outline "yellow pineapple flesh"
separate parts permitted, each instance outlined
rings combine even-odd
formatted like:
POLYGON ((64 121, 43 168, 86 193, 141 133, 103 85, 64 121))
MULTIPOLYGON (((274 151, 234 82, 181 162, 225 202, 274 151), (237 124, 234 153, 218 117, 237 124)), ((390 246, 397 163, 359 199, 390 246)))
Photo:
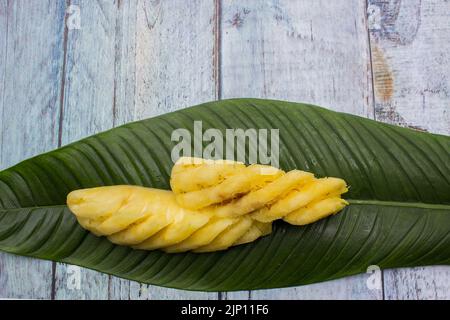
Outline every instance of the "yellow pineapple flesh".
POLYGON ((216 237, 208 244, 199 248, 195 249, 194 252, 209 252, 223 250, 227 249, 230 247, 242 237, 251 229, 252 223, 252 219, 248 217, 239 218, 237 222, 233 224, 216 237))
MULTIPOLYGON (((247 223, 254 224, 260 223, 247 217, 227 218, 214 217, 211 213, 182 208, 176 201, 174 192, 136 186, 118 185, 77 190, 68 195, 67 202, 70 209, 76 216, 81 226, 99 236, 107 236, 111 242, 121 245, 128 245, 138 249, 150 250, 161 249, 170 252, 181 252, 188 251, 209 245, 232 225, 236 224, 243 220, 247 223), (92 212, 91 217, 87 212, 92 212)), ((244 232, 238 236, 244 236, 244 232)), ((234 244, 228 243, 228 247, 234 244)))
POLYGON ((67 198, 67 203, 82 227, 99 236, 107 236, 111 242, 121 245, 127 245, 137 249, 148 250, 160 249, 172 253, 189 251, 200 252, 208 252, 228 249, 232 246, 248 243, 271 233, 273 221, 279 219, 294 225, 305 225, 334 214, 343 209, 348 203, 340 196, 348 190, 345 180, 331 177, 315 178, 313 173, 297 170, 287 172, 267 165, 253 165, 247 166, 243 163, 225 160, 208 160, 197 158, 180 158, 173 167, 170 182, 172 191, 128 185, 119 185, 77 190, 70 193, 67 198))

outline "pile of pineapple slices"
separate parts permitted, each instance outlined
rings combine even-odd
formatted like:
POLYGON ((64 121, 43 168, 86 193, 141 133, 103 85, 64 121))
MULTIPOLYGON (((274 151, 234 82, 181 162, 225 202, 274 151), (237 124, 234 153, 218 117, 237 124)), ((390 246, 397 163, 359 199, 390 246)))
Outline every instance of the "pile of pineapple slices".
POLYGON ((138 249, 150 250, 161 249, 167 252, 207 252, 224 250, 232 246, 251 242, 271 232, 273 220, 281 219, 293 225, 303 225, 311 223, 338 212, 348 204, 341 196, 348 190, 345 180, 337 178, 315 178, 312 173, 296 170, 285 172, 274 167, 256 164, 247 166, 243 163, 225 160, 208 160, 196 158, 180 158, 174 165, 171 175, 171 191, 127 185, 109 186, 77 190, 70 193, 67 198, 68 207, 75 215, 81 226, 99 236, 107 236, 110 241, 117 244, 131 246, 138 249))

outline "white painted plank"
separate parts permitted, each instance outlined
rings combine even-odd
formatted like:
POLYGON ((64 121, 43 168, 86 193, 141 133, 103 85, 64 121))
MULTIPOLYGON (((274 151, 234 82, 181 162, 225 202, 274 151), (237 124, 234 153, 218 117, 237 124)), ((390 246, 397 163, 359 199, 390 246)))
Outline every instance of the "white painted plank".
POLYGON ((341 300, 382 299, 382 288, 381 271, 376 275, 370 274, 352 276, 344 279, 339 279, 315 284, 289 288, 262 290, 250 291, 230 292, 226 293, 226 298, 230 300, 239 299, 274 300, 341 300))
MULTIPOLYGON (((373 113, 369 47, 367 33, 365 1, 279 1, 275 0, 269 1, 245 0, 247 1, 222 1, 222 98, 251 97, 271 98, 314 103, 336 110, 371 117, 373 113)), ((302 287, 246 292, 233 292, 226 295, 228 299, 244 298, 259 299, 318 299, 322 298, 337 299, 382 299, 382 290, 369 290, 366 284, 369 275, 360 275, 352 277, 302 287)))
MULTIPOLYGON (((211 0, 205 1, 192 1, 175 0, 171 1, 138 1, 131 4, 122 2, 117 37, 120 43, 116 68, 117 72, 116 83, 116 125, 153 116, 207 101, 214 100, 216 96, 216 80, 214 49, 215 51, 215 2, 211 0)), ((144 285, 113 278, 110 284, 110 299, 217 299, 217 293, 195 292, 144 285)))
MULTIPOLYGON (((62 57, 62 42, 64 7, 64 2, 46 1, 33 2, 24 0, 20 1, 2 1, 0 3, 0 113, 0 149, 0 168, 4 169, 24 159, 56 147, 58 142, 58 127, 62 57)), ((50 298, 52 283, 52 263, 50 262, 0 253, 0 298, 50 298)))
POLYGON ((393 270, 388 270, 384 272, 385 299, 391 300, 395 300, 399 299, 404 300, 449 300, 450 284, 450 268, 441 266, 431 266, 427 267, 405 268, 393 270))
POLYGON ((136 83, 136 53, 137 19, 137 13, 139 2, 135 0, 133 1, 119 1, 116 17, 116 32, 115 36, 116 40, 115 79, 115 105, 114 120, 116 126, 133 121, 134 119, 136 83))
MULTIPOLYGON (((0 102, 3 109, 3 101, 6 83, 6 66, 7 52, 8 30, 7 4, 7 0, 1 0, 0 3, 0 67, 1 65, 0 72, 0 102)), ((0 120, 3 119, 1 111, 0 113, 0 120)))
POLYGON ((171 1, 156 1, 152 2, 140 1, 137 14, 136 77, 135 119, 141 119, 189 106, 214 99, 216 95, 215 88, 214 52, 215 38, 214 34, 215 22, 215 2, 211 0, 196 0, 192 1, 175 0, 171 1))
POLYGON ((132 281, 128 281, 120 278, 112 278, 110 285, 110 299, 115 300, 123 299, 136 300, 180 300, 189 299, 193 300, 206 299, 210 300, 217 299, 217 294, 210 294, 199 292, 189 292, 191 291, 173 289, 154 286, 147 285, 132 281))
POLYGON ((369 56, 365 16, 365 6, 363 1, 284 1, 274 0, 265 2, 252 0, 244 1, 224 1, 222 7, 222 98, 237 97, 263 97, 315 103, 337 110, 372 117, 373 111, 370 100, 371 96, 371 81, 369 71, 369 56))
MULTIPOLYGON (((114 123, 114 96, 115 70, 114 66, 115 58, 115 29, 117 5, 113 0, 82 0, 80 1, 72 1, 67 18, 68 24, 64 90, 64 104, 62 122, 62 145, 66 144, 79 139, 111 128, 114 123), (79 30, 77 23, 79 13, 79 30)), ((109 299, 109 276, 98 272, 58 263, 56 267, 55 280, 55 299, 109 299)))
POLYGON ((450 134, 450 112, 448 112, 450 97, 450 3, 446 1, 435 0, 431 1, 386 1, 370 0, 368 9, 370 24, 370 38, 372 50, 376 111, 376 116, 378 120, 429 131, 435 133, 450 134))
POLYGON ((210 300, 217 299, 218 295, 215 293, 198 292, 174 289, 155 286, 147 285, 132 281, 126 281, 122 279, 116 278, 115 282, 111 282, 110 294, 110 299, 116 300, 117 299, 146 300, 198 300, 202 299, 210 300))
MULTIPOLYGON (((370 38, 372 51, 376 114, 378 120, 442 134, 450 134, 450 2, 437 0, 423 1, 386 1, 370 0, 369 4, 370 38)), ((450 299, 450 266, 437 266, 424 268, 388 270, 384 272, 385 298, 390 299, 450 299)))

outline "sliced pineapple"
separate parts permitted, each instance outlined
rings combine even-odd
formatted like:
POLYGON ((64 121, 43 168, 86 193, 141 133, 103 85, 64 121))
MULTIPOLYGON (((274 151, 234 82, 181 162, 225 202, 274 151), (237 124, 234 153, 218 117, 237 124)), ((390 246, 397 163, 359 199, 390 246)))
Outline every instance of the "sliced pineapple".
POLYGON ((118 186, 111 186, 92 188, 87 193, 85 189, 72 191, 67 198, 67 203, 76 214, 77 217, 98 218, 108 216, 114 212, 116 212, 122 204, 130 195, 134 187, 125 185, 118 186))
POLYGON ((314 175, 307 172, 297 170, 293 170, 283 175, 281 173, 271 177, 279 177, 279 178, 266 184, 265 186, 250 192, 239 198, 231 202, 211 208, 204 209, 206 211, 210 210, 216 216, 227 217, 243 215, 254 211, 263 207, 266 205, 271 203, 276 200, 294 187, 299 187, 314 179, 314 175))
MULTIPOLYGON (((244 166, 236 161, 233 174, 233 162, 226 161, 227 174, 222 176, 220 180, 212 179, 206 188, 197 186, 196 191, 186 192, 179 192, 175 190, 187 190, 183 186, 185 182, 181 179, 173 182, 172 187, 176 195, 177 202, 182 207, 209 213, 214 216, 225 217, 235 217, 250 214, 253 219, 267 223, 284 217, 290 213, 306 206, 312 202, 331 197, 339 197, 348 190, 344 180, 332 177, 316 179, 312 173, 297 170, 293 170, 287 173, 274 167, 257 165, 244 166)), ((213 167, 217 168, 224 163, 211 160, 203 160, 213 167)), ((183 158, 182 163, 200 162, 202 159, 192 158, 183 158)), ((183 165, 176 163, 174 167, 178 175, 183 174, 183 165)), ((195 170, 200 170, 206 164, 196 165, 195 170)))
POLYGON ((283 174, 283 171, 279 170, 272 170, 272 168, 268 166, 258 165, 252 165, 244 168, 237 168, 236 173, 218 184, 202 189, 190 192, 183 193, 179 193, 176 195, 176 199, 179 205, 185 208, 196 210, 204 208, 214 204, 219 204, 231 200, 251 191, 253 189, 260 188, 270 182, 275 180, 283 174))
POLYGON ((287 215, 283 219, 287 222, 294 225, 304 225, 312 223, 329 215, 334 214, 338 212, 344 208, 349 203, 343 199, 336 197, 332 198, 328 198, 314 202, 287 215))
POLYGON ((257 221, 253 220, 253 224, 249 230, 240 238, 232 245, 234 246, 247 243, 252 242, 261 237, 270 234, 272 231, 272 223, 264 223, 257 221))
MULTIPOLYGON (((202 248, 211 244, 220 235, 231 226, 241 226, 250 222, 250 227, 254 222, 258 227, 261 223, 247 217, 229 218, 214 217, 211 213, 187 209, 178 205, 174 193, 170 191, 134 186, 110 186, 78 190, 69 194, 67 201, 68 206, 77 218, 81 226, 99 236, 107 236, 111 242, 122 245, 129 245, 139 249, 149 250, 160 249, 170 252, 182 252, 202 248), (105 203, 104 207, 99 199, 105 203), (113 197, 107 197, 110 193, 113 197)), ((260 232, 259 237, 252 237, 255 239, 268 233, 260 232)), ((233 242, 227 242, 227 247, 234 245, 233 242)))
POLYGON ((229 227, 240 220, 237 218, 229 218, 227 219, 215 219, 198 230, 185 240, 172 246, 165 248, 165 252, 181 252, 194 249, 208 244, 214 240, 217 236, 229 227))
POLYGON ((183 193, 195 191, 216 185, 220 183, 227 178, 237 173, 239 169, 245 169, 245 164, 244 163, 225 160, 217 161, 207 160, 199 158, 190 158, 182 157, 177 161, 172 170, 170 183, 171 185, 171 189, 176 193, 183 193))
POLYGON ((207 224, 209 220, 209 216, 208 215, 196 212, 191 212, 181 208, 179 208, 173 211, 174 218, 173 222, 168 226, 148 239, 134 246, 134 247, 138 249, 153 250, 168 247, 176 244, 188 238, 199 229, 207 224))
POLYGON ((139 223, 135 223, 131 225, 127 228, 111 235, 108 238, 111 242, 122 245, 136 245, 144 241, 163 229, 169 225, 172 221, 167 214, 161 213, 163 214, 155 214, 151 215, 144 220, 139 223))
POLYGON ((248 217, 241 217, 237 222, 233 224, 221 233, 212 241, 208 244, 199 248, 195 249, 194 248, 194 252, 210 252, 215 251, 224 250, 230 247, 249 231, 252 225, 252 219, 248 217))
POLYGON ((284 197, 269 207, 264 208, 252 214, 252 217, 257 220, 263 222, 267 222, 282 218, 288 214, 298 209, 303 207, 316 200, 328 197, 338 196, 348 190, 344 180, 337 178, 323 178, 321 179, 316 179, 312 180, 301 188, 292 190, 284 197))
POLYGON ((99 236, 107 236, 111 242, 122 245, 128 245, 134 248, 148 250, 160 249, 171 253, 188 251, 207 252, 222 250, 241 244, 248 243, 271 233, 273 220, 280 219, 294 225, 305 225, 339 212, 349 204, 340 196, 348 190, 345 180, 331 177, 316 179, 312 173, 296 170, 287 172, 267 165, 254 165, 246 166, 241 162, 204 160, 199 158, 180 158, 172 170, 171 181, 172 191, 124 185, 101 187, 73 191, 68 195, 67 203, 82 227, 99 236))
MULTIPOLYGON (((109 240, 115 243, 120 244, 134 245, 142 242, 168 226, 178 219, 179 220, 186 214, 184 210, 180 209, 176 203, 175 198, 172 192, 163 190, 135 187, 134 201, 136 206, 140 203, 146 213, 145 217, 137 221, 130 222, 119 231, 109 235, 109 240)), ((123 209, 121 208, 107 220, 113 221, 116 215, 120 216, 123 209)))
POLYGON ((97 228, 97 226, 103 221, 101 220, 97 220, 89 218, 77 217, 77 220, 82 227, 90 231, 97 236, 101 236, 104 234, 99 230, 97 228))

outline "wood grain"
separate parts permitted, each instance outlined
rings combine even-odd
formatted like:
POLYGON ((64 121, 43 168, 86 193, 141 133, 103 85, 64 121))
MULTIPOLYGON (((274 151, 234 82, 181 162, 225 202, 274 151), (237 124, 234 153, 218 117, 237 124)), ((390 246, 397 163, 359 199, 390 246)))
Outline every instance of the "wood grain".
POLYGON ((136 66, 136 90, 134 119, 140 119, 175 110, 195 104, 207 101, 215 98, 214 67, 213 63, 214 41, 214 26, 215 12, 214 1, 210 0, 206 1, 197 0, 188 2, 180 0, 168 1, 141 2, 138 8, 137 21, 136 66))
MULTIPOLYGON (((24 159, 57 147, 58 141, 58 124, 60 93, 59 88, 63 59, 62 41, 64 13, 64 3, 52 1, 9 1, 1 0, 0 5, 0 132, 1 137, 0 170, 8 167, 24 159)), ((51 262, 0 253, 0 298, 51 298, 52 266, 51 262)))
MULTIPOLYGON (((314 103, 334 109, 364 116, 373 117, 373 109, 370 70, 370 59, 365 9, 365 4, 361 1, 267 1, 248 0, 246 1, 223 1, 222 6, 222 70, 222 97, 262 97, 314 103)), ((242 298, 261 299, 310 299, 319 298, 342 299, 348 298, 361 299, 382 299, 382 290, 369 290, 366 286, 367 274, 358 276, 314 285, 276 290, 263 290, 251 292, 233 292, 226 295, 228 299, 242 298)))
POLYGON ((223 98, 243 96, 276 98, 315 103, 337 110, 370 117, 374 114, 371 99, 371 80, 369 70, 369 49, 367 40, 364 3, 360 1, 282 1, 274 0, 269 2, 253 1, 227 1, 223 3, 222 30, 222 76, 223 98))
MULTIPOLYGON (((437 0, 423 1, 418 0, 406 1, 388 1, 370 0, 368 9, 370 37, 372 52, 372 63, 374 78, 376 118, 381 121, 435 133, 450 134, 450 25, 449 21, 450 2, 437 0)), ((435 267, 389 270, 384 272, 385 299, 450 299, 450 267, 435 267)))
POLYGON ((449 300, 450 282, 450 268, 441 266, 431 266, 429 267, 405 268, 393 270, 389 270, 384 272, 385 299, 392 300, 437 300, 449 300))
MULTIPOLYGON (((381 289, 368 289, 367 284, 368 275, 358 275, 343 279, 339 279, 322 283, 289 288, 252 291, 230 292, 226 294, 226 299, 234 300, 235 299, 264 300, 351 300, 382 299, 381 289)), ((381 284, 381 279, 378 279, 379 283, 381 284)))
POLYGON ((446 1, 414 1, 369 1, 370 36, 374 73, 374 81, 375 93, 376 115, 378 120, 427 131, 446 134, 450 133, 450 115, 448 111, 450 98, 450 26, 449 22, 450 3, 446 1))

